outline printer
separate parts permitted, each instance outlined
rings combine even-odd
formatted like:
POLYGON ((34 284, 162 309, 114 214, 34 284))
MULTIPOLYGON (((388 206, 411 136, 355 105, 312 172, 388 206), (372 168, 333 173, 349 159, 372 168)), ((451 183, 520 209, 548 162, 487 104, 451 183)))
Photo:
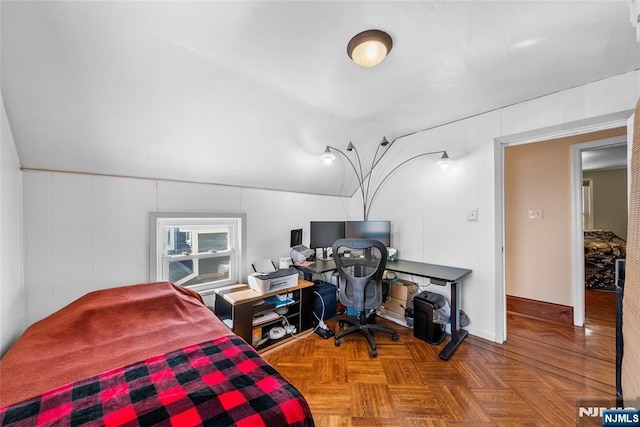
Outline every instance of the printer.
POLYGON ((295 287, 298 285, 299 272, 295 268, 291 267, 287 269, 280 269, 269 272, 259 272, 253 273, 248 276, 248 283, 250 288, 261 294, 273 291, 295 287))

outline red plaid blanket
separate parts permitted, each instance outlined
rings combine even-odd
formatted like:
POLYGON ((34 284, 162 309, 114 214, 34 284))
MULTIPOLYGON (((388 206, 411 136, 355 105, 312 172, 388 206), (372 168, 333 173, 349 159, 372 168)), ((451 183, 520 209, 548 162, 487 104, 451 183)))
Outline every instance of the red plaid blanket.
POLYGON ((58 425, 76 426, 153 425, 196 426, 201 425, 224 426, 228 425, 247 426, 314 426, 308 405, 297 389, 287 381, 250 346, 236 336, 226 336, 215 340, 190 346, 127 366, 114 369, 91 378, 63 386, 46 393, 0 409, 0 424, 10 426, 58 425))

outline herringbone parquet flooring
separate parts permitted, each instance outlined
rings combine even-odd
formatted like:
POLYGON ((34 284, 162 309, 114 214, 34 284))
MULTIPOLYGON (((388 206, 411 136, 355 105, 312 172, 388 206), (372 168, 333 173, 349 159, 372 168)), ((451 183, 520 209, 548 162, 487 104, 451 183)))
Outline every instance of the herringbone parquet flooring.
MULTIPOLYGON (((589 311, 585 328, 571 327, 509 315, 507 323, 508 341, 502 345, 471 336, 466 339, 449 361, 439 360, 438 353, 446 344, 433 346, 414 338, 411 330, 381 318, 378 323, 392 326, 399 332, 400 341, 394 342, 385 334, 375 334, 379 357, 371 359, 368 346, 363 336, 355 334, 343 338, 341 347, 335 347, 332 339, 325 340, 315 334, 302 338, 268 353, 263 356, 303 393, 309 404, 317 426, 481 426, 576 426, 577 403, 582 399, 597 398, 612 399, 615 395, 615 295, 592 291, 598 293, 595 298, 587 297, 587 304, 594 304, 598 307, 589 311)), ((338 326, 335 318, 326 323, 335 330, 338 326)))

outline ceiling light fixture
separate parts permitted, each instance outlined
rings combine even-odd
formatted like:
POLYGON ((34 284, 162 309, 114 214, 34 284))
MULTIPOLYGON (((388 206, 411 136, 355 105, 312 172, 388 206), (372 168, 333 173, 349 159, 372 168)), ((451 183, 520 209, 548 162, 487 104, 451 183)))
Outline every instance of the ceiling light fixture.
POLYGON ((342 155, 350 164, 356 176, 362 197, 363 201, 363 218, 366 222, 368 218, 371 206, 379 190, 389 177, 399 168, 409 162, 418 158, 433 154, 442 154, 440 159, 437 163, 443 169, 447 169, 452 162, 445 150, 422 153, 409 158, 399 163, 384 176, 375 187, 371 193, 371 179, 374 169, 398 138, 394 139, 391 143, 384 136, 378 145, 368 174, 364 175, 360 158, 357 148, 350 141, 347 147, 346 151, 355 153, 355 157, 358 167, 356 165, 346 153, 335 147, 327 146, 320 157, 325 164, 330 164, 337 157, 332 153, 334 151, 342 155), (381 147, 385 150, 378 157, 381 147))
POLYGON ((393 45, 392 39, 387 33, 380 30, 373 29, 364 31, 354 36, 349 42, 347 46, 347 53, 354 63, 362 67, 366 68, 375 66, 379 64, 384 60, 391 50, 393 45))

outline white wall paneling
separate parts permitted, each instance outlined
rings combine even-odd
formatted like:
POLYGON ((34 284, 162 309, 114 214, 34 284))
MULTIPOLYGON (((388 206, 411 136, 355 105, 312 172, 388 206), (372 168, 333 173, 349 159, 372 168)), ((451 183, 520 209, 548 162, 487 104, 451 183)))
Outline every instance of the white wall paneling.
POLYGON ((121 190, 120 185, 123 180, 97 176, 92 178, 92 187, 93 237, 93 287, 97 289, 105 288, 115 283, 119 283, 121 267, 120 257, 122 245, 129 244, 128 239, 122 240, 123 236, 118 232, 119 228, 121 201, 121 190))
POLYGON ((22 177, 18 156, 1 95, 0 98, 0 224, 0 358, 9 346, 22 331, 25 323, 26 301, 26 295, 23 283, 23 265, 22 261, 23 253, 22 220, 22 177))
POLYGON ((92 176, 69 174, 53 174, 53 238, 51 242, 53 257, 53 300, 54 308, 58 309, 77 297, 93 290, 93 249, 94 245, 93 200, 92 176))
POLYGON ((527 130, 542 128, 558 124, 559 116, 559 96, 558 92, 553 94, 537 98, 527 101, 527 130))
POLYGON ((338 197, 310 195, 297 193, 251 189, 242 189, 241 194, 243 211, 247 212, 248 255, 249 271, 251 271, 250 264, 255 260, 268 258, 275 262, 277 267, 279 258, 290 255, 290 229, 303 228, 303 243, 309 245, 309 222, 313 220, 321 221, 340 220, 347 218, 347 199, 338 197))
POLYGON ((631 72, 611 77, 605 80, 605 90, 606 98, 605 109, 606 113, 612 113, 618 111, 626 110, 635 108, 636 95, 633 89, 635 85, 635 72, 631 72))
POLYGON ((565 123, 583 119, 585 116, 585 86, 579 86, 571 89, 564 90, 559 93, 559 107, 558 118, 560 123, 565 123))
POLYGON ((606 114, 606 86, 604 80, 600 80, 585 85, 585 99, 584 110, 585 114, 584 118, 588 118, 600 116, 606 114))
POLYGON ((27 323, 31 324, 88 292, 102 288, 148 282, 156 279, 149 276, 149 212, 156 211, 222 212, 241 211, 247 214, 247 231, 248 263, 254 258, 271 258, 277 262, 280 256, 288 255, 291 228, 303 228, 308 243, 309 220, 345 218, 350 200, 345 198, 180 182, 48 172, 28 171, 24 173, 25 199, 25 279, 29 301, 27 323))
POLYGON ((24 194, 24 221, 25 255, 24 262, 27 297, 27 324, 31 324, 42 317, 43 313, 50 313, 54 311, 53 298, 53 258, 53 178, 52 173, 36 173, 24 172, 23 176, 24 194))
MULTIPOLYGON (((502 249, 501 144, 522 131, 533 137, 550 129, 557 131, 573 126, 572 122, 621 111, 609 111, 628 105, 629 92, 638 93, 640 74, 636 71, 545 96, 418 133, 397 142, 379 167, 382 173, 391 169, 394 163, 418 153, 446 149, 453 160, 453 166, 444 172, 435 165, 439 156, 429 156, 404 165, 384 185, 371 208, 370 218, 392 220, 393 242, 403 258, 469 268, 474 271, 462 284, 462 307, 472 320, 468 328, 471 334, 500 342, 504 339, 504 294, 502 249), (479 221, 467 222, 466 211, 471 208, 479 208, 479 221)), ((345 198, 212 185, 111 177, 97 177, 32 171, 24 173, 24 196, 26 249, 25 256, 25 279, 29 301, 28 320, 32 322, 52 312, 59 304, 79 296, 88 289, 148 281, 148 212, 153 211, 241 211, 247 214, 247 262, 261 257, 276 260, 288 252, 290 228, 303 228, 303 241, 308 244, 310 220, 362 219, 361 192, 345 198), (114 228, 115 237, 104 228, 114 228), (68 278, 74 274, 87 277, 68 278)), ((432 287, 440 293, 448 290, 432 287)))
POLYGON ((140 283, 152 280, 149 276, 149 240, 148 213, 157 209, 157 181, 133 179, 120 179, 121 197, 119 227, 120 241, 123 242, 119 251, 120 259, 120 274, 118 284, 140 283))

